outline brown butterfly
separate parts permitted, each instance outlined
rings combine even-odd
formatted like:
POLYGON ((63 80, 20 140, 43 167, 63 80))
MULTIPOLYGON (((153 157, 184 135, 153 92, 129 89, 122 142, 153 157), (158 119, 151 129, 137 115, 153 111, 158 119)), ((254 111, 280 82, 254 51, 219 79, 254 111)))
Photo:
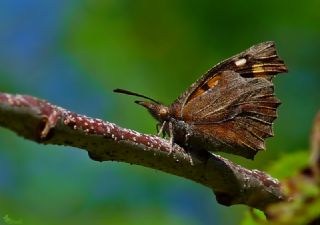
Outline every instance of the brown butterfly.
POLYGON ((281 104, 274 94, 274 87, 271 81, 274 76, 279 73, 287 72, 287 67, 277 54, 274 42, 265 42, 254 46, 216 65, 194 83, 175 101, 171 105, 166 106, 148 97, 132 92, 120 89, 113 90, 120 93, 142 97, 152 101, 134 101, 138 104, 147 108, 153 117, 158 120, 161 127, 159 134, 163 132, 170 135, 172 142, 188 149, 204 149, 210 151, 221 151, 239 155, 252 160, 257 152, 265 149, 265 138, 273 136, 272 122, 277 118, 277 107, 281 104))

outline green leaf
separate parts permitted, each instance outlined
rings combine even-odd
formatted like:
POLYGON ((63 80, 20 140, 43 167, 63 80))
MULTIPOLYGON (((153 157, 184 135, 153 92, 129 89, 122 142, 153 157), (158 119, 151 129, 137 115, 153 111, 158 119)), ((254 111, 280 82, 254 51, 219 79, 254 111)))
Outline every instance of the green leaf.
POLYGON ((295 174, 299 171, 307 166, 308 166, 309 160, 309 156, 310 152, 307 150, 303 150, 305 151, 299 151, 284 155, 282 158, 277 161, 268 169, 268 173, 269 173, 279 179, 282 179, 293 176, 295 174))

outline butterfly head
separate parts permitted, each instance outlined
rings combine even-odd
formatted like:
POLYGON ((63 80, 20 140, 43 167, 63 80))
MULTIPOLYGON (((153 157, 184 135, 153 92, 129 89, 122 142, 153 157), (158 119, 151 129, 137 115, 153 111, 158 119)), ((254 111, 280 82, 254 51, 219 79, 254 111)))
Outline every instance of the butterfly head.
POLYGON ((166 106, 155 100, 151 98, 137 93, 122 89, 115 89, 114 92, 119 93, 135 96, 144 98, 151 101, 135 101, 135 103, 136 103, 148 109, 148 110, 153 117, 157 120, 161 122, 168 120, 169 120, 170 116, 170 112, 169 107, 166 106))
POLYGON ((136 103, 148 109, 148 110, 152 116, 156 119, 161 122, 168 120, 169 120, 170 116, 170 112, 168 107, 163 105, 159 103, 150 102, 146 101, 135 101, 135 103, 136 103))

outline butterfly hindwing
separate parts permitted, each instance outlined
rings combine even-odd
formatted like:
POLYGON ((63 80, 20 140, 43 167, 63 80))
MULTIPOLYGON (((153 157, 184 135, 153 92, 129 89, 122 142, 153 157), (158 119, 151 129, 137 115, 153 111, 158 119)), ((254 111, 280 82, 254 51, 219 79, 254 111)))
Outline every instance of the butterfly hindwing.
POLYGON ((257 151, 265 149, 265 138, 273 136, 272 123, 276 118, 277 114, 276 110, 280 103, 273 93, 273 85, 269 80, 258 78, 243 78, 238 73, 231 71, 226 71, 220 74, 221 78, 220 82, 215 88, 211 89, 200 96, 198 96, 188 102, 183 109, 182 119, 191 126, 194 131, 201 134, 205 139, 208 138, 220 143, 221 149, 214 149, 217 150, 231 152, 242 155, 246 157, 251 158, 255 155, 257 151))

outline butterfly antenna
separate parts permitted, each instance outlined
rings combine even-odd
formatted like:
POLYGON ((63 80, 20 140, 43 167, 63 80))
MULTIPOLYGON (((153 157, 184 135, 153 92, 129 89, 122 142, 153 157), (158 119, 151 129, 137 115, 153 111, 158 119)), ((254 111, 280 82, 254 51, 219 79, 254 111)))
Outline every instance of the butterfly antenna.
POLYGON ((152 101, 153 102, 158 103, 156 104, 161 104, 161 103, 151 98, 137 93, 122 89, 114 89, 113 91, 117 93, 121 93, 123 94, 135 96, 144 98, 152 101))

